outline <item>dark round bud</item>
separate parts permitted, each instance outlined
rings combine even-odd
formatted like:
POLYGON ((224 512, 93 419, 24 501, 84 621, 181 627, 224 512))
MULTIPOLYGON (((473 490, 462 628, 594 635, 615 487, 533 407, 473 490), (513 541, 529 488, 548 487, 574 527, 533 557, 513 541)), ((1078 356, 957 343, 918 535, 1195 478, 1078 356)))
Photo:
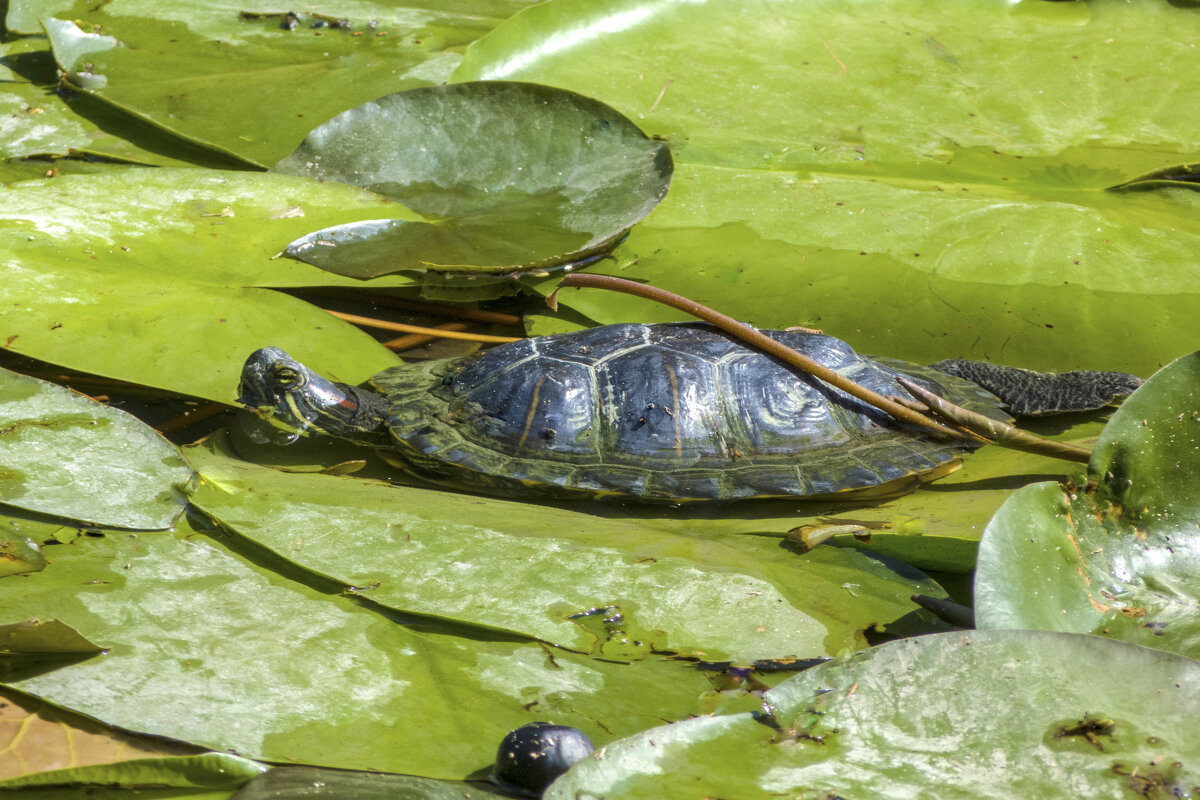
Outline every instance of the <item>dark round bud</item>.
POLYGON ((538 797, 559 776, 575 763, 594 751, 594 745, 583 732, 573 727, 534 721, 507 734, 499 747, 493 774, 494 781, 508 788, 515 788, 538 797))

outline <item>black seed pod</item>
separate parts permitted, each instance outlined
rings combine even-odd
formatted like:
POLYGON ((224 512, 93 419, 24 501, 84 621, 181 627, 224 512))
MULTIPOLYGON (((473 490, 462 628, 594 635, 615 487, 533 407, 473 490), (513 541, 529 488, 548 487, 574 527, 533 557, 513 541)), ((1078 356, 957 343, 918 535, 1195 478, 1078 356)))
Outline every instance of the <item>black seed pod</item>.
POLYGON ((535 722, 523 726, 507 734, 499 747, 493 774, 494 781, 506 788, 514 788, 538 797, 552 782, 572 765, 594 751, 594 745, 583 732, 575 728, 543 722, 535 722))

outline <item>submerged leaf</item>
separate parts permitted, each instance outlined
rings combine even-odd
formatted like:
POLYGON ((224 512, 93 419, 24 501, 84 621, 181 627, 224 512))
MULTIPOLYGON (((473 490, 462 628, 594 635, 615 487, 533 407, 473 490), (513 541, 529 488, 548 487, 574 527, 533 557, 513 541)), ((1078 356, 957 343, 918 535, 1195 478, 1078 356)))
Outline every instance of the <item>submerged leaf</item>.
MULTIPOLYGON (((94 720, 78 715, 16 692, 4 691, 0 693, 0 725, 6 732, 3 750, 0 754, 0 789, 6 786, 8 780, 38 782, 42 773, 101 765, 101 769, 117 762, 161 756, 192 754, 195 748, 176 742, 137 736, 108 727, 94 720)), ((38 795, 49 800, 53 795, 38 795)))
POLYGON ((485 82, 415 89, 390 95, 343 113, 314 130, 296 152, 275 166, 277 172, 353 184, 392 197, 426 217, 424 222, 385 220, 320 231, 291 244, 289 254, 332 272, 366 278, 398 271, 431 269, 495 272, 548 266, 580 258, 607 247, 652 210, 667 192, 673 168, 668 146, 650 139, 615 109, 574 93, 533 84, 485 82))

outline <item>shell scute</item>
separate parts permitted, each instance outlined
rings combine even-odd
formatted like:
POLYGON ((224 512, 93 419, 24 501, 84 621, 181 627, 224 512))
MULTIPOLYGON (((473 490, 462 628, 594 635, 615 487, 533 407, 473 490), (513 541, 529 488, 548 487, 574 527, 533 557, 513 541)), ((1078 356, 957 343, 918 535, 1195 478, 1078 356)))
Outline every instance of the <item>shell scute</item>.
MULTIPOLYGON (((394 368, 376 376, 374 383, 393 405, 389 425, 401 458, 418 471, 452 483, 504 494, 568 491, 595 495, 627 495, 668 500, 824 495, 907 480, 952 461, 963 448, 915 435, 873 408, 701 324, 651 325, 627 324, 521 341, 448 363, 394 368)), ((884 394, 896 393, 897 367, 864 358, 834 337, 800 332, 765 331, 808 356, 884 394)), ((967 407, 1001 417, 996 400, 974 385, 913 365, 903 365, 902 372, 967 407)))

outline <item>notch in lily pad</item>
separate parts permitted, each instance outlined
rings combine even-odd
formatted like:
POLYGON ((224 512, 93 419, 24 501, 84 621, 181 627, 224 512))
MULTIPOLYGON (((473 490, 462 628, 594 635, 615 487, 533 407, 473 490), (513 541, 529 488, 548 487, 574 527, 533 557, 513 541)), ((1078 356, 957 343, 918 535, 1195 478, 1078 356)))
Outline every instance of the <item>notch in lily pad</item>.
POLYGON ((1130 191, 1166 188, 1187 188, 1200 191, 1200 163, 1183 163, 1160 168, 1107 188, 1111 191, 1130 191))
POLYGON ((389 95, 345 112, 313 130, 299 148, 272 168, 277 172, 356 185, 393 198, 417 213, 408 219, 369 220, 316 231, 289 244, 287 254, 327 271, 364 279, 397 272, 437 271, 500 274, 543 270, 584 260, 610 249, 666 196, 674 170, 669 145, 649 137, 612 107, 572 92, 535 84, 488 81, 421 88, 389 95))

